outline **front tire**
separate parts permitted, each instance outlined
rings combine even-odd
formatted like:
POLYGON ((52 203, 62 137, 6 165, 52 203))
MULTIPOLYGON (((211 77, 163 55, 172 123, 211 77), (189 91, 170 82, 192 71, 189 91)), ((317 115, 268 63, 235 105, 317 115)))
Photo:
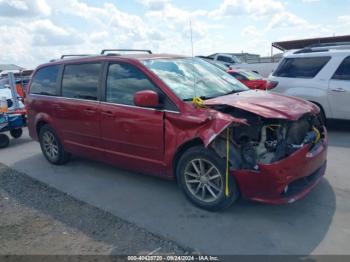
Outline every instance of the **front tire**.
POLYGON ((233 176, 229 175, 228 183, 229 191, 229 195, 225 196, 226 178, 225 174, 226 172, 225 161, 217 156, 214 152, 207 149, 202 146, 197 146, 187 150, 180 159, 177 166, 177 177, 181 188, 188 199, 195 205, 203 209, 210 211, 216 211, 227 208, 233 204, 239 198, 239 190, 233 176))
POLYGON ((64 164, 69 161, 70 157, 70 154, 65 151, 62 144, 53 129, 48 125, 44 125, 44 126, 40 128, 39 135, 39 140, 41 148, 42 151, 46 159, 51 163, 56 165, 60 165, 64 164))

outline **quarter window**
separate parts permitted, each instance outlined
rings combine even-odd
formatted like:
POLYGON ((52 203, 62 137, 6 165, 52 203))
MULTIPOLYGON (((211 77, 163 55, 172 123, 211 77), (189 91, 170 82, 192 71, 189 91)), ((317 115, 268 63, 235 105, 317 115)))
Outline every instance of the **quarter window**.
POLYGON ((64 71, 62 82, 62 96, 69 98, 75 98, 91 100, 97 100, 98 86, 99 78, 101 67, 101 63, 89 63, 91 64, 86 64, 66 65, 64 71))
POLYGON ((350 80, 350 57, 348 57, 344 59, 344 60, 340 65, 334 75, 332 79, 343 80, 350 80))
POLYGON ((323 57, 314 57, 292 58, 286 58, 282 60, 282 61, 273 75, 278 77, 301 78, 311 78, 315 77, 318 73, 327 63, 330 59, 330 57, 321 56, 323 57))
POLYGON ((53 95, 57 95, 57 90, 56 86, 59 67, 56 65, 53 66, 49 66, 42 68, 37 71, 33 77, 30 88, 30 93, 32 94, 53 95))
POLYGON ((223 56, 218 56, 217 59, 219 61, 230 63, 231 63, 235 62, 229 57, 223 56))
POLYGON ((152 90, 156 92, 158 91, 157 89, 140 70, 131 65, 122 63, 118 64, 110 64, 108 70, 107 82, 106 89, 106 101, 114 103, 130 105, 134 105, 133 99, 136 92, 143 90, 152 90))

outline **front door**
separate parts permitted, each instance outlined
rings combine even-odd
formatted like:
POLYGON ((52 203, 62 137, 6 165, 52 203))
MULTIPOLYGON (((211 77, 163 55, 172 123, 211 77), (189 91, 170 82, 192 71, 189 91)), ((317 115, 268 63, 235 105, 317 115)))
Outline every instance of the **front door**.
POLYGON ((346 57, 340 65, 335 73, 329 83, 329 90, 328 95, 329 101, 332 111, 332 117, 339 119, 346 119, 350 120, 350 57, 346 57))
POLYGON ((156 109, 139 107, 135 106, 133 100, 134 95, 137 91, 146 90, 151 90, 159 92, 158 88, 149 80, 141 70, 130 64, 124 63, 110 63, 107 68, 107 73, 105 87, 105 101, 101 105, 101 135, 105 148, 108 161, 124 167, 146 173, 161 175, 164 170, 163 160, 164 150, 164 112, 156 109))

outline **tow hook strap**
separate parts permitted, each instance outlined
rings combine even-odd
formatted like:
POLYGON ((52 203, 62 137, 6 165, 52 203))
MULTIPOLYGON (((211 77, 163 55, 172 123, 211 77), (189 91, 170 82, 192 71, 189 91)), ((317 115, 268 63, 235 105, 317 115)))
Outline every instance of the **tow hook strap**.
POLYGON ((228 197, 229 195, 229 183, 228 185, 229 179, 229 163, 230 147, 229 143, 230 137, 230 130, 231 129, 227 128, 227 133, 226 138, 227 136, 226 149, 226 155, 227 153, 226 160, 226 175, 225 180, 226 178, 225 189, 225 196, 228 197))
POLYGON ((315 145, 318 141, 319 141, 321 136, 320 132, 317 128, 313 126, 313 130, 314 130, 316 134, 316 138, 314 142, 315 145))
MULTIPOLYGON (((225 196, 228 197, 229 197, 229 165, 230 147, 230 130, 231 129, 227 128, 227 132, 226 151, 226 165, 225 184, 225 196)), ((203 100, 199 97, 193 97, 192 103, 198 108, 205 108, 205 106, 203 104, 203 100)))

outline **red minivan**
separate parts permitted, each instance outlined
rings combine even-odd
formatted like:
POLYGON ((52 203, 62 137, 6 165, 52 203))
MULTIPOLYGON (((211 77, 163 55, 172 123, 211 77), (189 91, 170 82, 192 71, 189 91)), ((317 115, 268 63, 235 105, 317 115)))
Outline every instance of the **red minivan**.
POLYGON ((250 90, 227 73, 200 59, 185 56, 147 53, 122 55, 103 51, 101 55, 62 58, 40 66, 34 71, 26 101, 30 137, 39 141, 44 155, 52 164, 65 164, 72 154, 106 162, 128 169, 169 179, 176 179, 188 199, 197 206, 209 210, 218 210, 230 206, 240 195, 245 198, 266 203, 290 203, 304 196, 315 186, 325 173, 327 148, 327 132, 321 121, 319 108, 310 102, 264 91, 250 90))

